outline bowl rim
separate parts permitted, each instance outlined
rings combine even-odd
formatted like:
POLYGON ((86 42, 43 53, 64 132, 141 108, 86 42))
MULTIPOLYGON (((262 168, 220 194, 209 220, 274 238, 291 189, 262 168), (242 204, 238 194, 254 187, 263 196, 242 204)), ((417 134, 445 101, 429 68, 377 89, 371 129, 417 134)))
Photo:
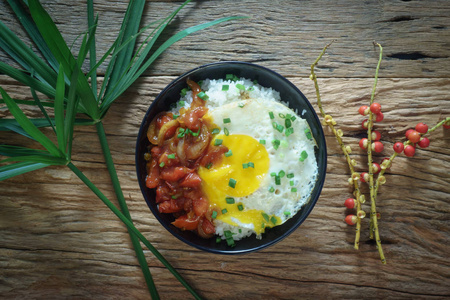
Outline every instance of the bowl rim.
MULTIPOLYGON (((315 206, 321 194, 325 181, 327 165, 327 152, 326 141, 322 126, 318 116, 312 105, 302 92, 289 80, 277 72, 263 66, 253 63, 238 61, 220 61, 206 64, 196 67, 186 72, 172 80, 153 100, 146 112, 142 120, 137 137, 135 151, 135 164, 137 177, 141 192, 147 205, 154 216, 163 227, 179 240, 197 249, 211 253, 230 255, 249 253, 261 250, 273 245, 281 241, 294 232, 307 218, 315 206), (317 191, 315 196, 311 195, 307 203, 308 205, 303 217, 297 221, 281 235, 261 245, 255 247, 238 250, 225 250, 209 248, 192 242, 174 231, 161 217, 158 212, 154 211, 145 192, 148 189, 139 177, 140 172, 139 167, 140 154, 139 152, 142 135, 146 135, 146 122, 154 106, 156 106, 160 98, 165 96, 166 93, 181 80, 185 80, 190 75, 197 72, 212 67, 221 65, 225 66, 242 65, 252 67, 270 73, 283 81, 287 84, 298 94, 303 98, 306 105, 312 113, 316 123, 318 124, 319 137, 323 146, 322 152, 323 159, 322 164, 318 165, 318 175, 314 187, 317 191)), ((257 238, 252 235, 246 238, 257 238)), ((317 145, 318 143, 317 139, 315 136, 317 145)), ((296 213, 298 214, 303 208, 296 213)))

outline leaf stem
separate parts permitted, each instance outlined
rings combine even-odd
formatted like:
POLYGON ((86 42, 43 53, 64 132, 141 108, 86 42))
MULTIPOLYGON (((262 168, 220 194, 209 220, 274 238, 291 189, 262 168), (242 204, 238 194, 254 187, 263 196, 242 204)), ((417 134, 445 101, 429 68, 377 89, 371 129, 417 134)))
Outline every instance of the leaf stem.
MULTIPOLYGON (((105 130, 102 122, 98 122, 96 125, 97 132, 107 167, 119 205, 123 214, 132 222, 132 219, 122 191, 118 177, 112 158, 109 146, 107 140, 105 130)), ((144 254, 140 243, 136 235, 134 235, 132 231, 128 229, 130 236, 131 241, 134 247, 138 261, 142 270, 148 288, 151 295, 152 299, 160 299, 150 271, 144 254)))
POLYGON ((195 291, 184 279, 176 270, 161 254, 142 234, 124 214, 120 212, 120 211, 81 171, 74 165, 70 161, 67 165, 94 193, 130 230, 134 233, 155 256, 180 282, 196 299, 202 299, 195 291))

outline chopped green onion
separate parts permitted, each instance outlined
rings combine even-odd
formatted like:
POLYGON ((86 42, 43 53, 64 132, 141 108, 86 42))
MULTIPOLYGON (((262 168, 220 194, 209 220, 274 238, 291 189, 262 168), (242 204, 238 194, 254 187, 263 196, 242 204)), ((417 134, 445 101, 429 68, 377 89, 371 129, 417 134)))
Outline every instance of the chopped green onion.
POLYGON ((227 209, 222 209, 221 213, 222 211, 222 214, 226 214, 228 212, 227 209))
POLYGON ((159 168, 160 166, 161 168, 165 166, 165 164, 166 163, 162 162, 159 164, 159 168))
POLYGON ((226 74, 226 80, 231 80, 232 81, 233 80, 235 75, 233 74, 226 74))
POLYGON ((200 86, 201 86, 203 82, 203 80, 201 80, 196 83, 200 86))
POLYGON ((283 113, 279 113, 279 117, 281 118, 285 118, 286 117, 283 113))
POLYGON ((217 146, 221 145, 223 141, 222 139, 215 139, 214 141, 214 145, 217 146))
POLYGON ((240 103, 237 105, 241 108, 242 108, 246 105, 244 103, 240 103))
POLYGON ((258 143, 265 145, 266 144, 266 140, 262 139, 258 141, 260 142, 258 143))
POLYGON ((292 122, 296 120, 296 117, 294 115, 290 118, 292 122))
POLYGON ((181 107, 185 106, 185 101, 180 101, 178 102, 179 106, 183 106, 181 107))
POLYGON ((226 197, 225 199, 227 204, 234 204, 235 203, 235 199, 231 197, 226 197))
POLYGON ((233 233, 229 230, 225 230, 224 232, 224 236, 227 238, 232 238, 233 233))
POLYGON ((273 122, 273 125, 274 129, 275 129, 281 133, 283 132, 284 128, 282 125, 275 122, 273 122))
POLYGON ((290 173, 285 176, 288 178, 293 178, 294 177, 294 173, 290 173))
POLYGON ((278 174, 278 175, 280 178, 284 177, 286 173, 285 172, 284 170, 280 170, 278 174))
POLYGON ((294 131, 293 127, 288 127, 290 128, 286 128, 285 133, 286 137, 287 137, 294 133, 294 131))
POLYGON ((177 136, 179 138, 181 138, 185 136, 186 132, 186 131, 185 129, 180 127, 178 132, 179 132, 177 136))
POLYGON ((176 120, 179 116, 180 115, 173 114, 173 120, 176 120))
POLYGON ((301 152, 301 155, 299 159, 302 163, 308 156, 307 152, 304 150, 301 152))
POLYGON ((279 147, 280 145, 280 140, 276 139, 277 140, 273 140, 272 143, 272 144, 276 151, 279 147))
POLYGON ((191 132, 193 131, 189 130, 190 131, 191 135, 195 137, 199 135, 200 129, 196 132, 191 132))
POLYGON ((269 115, 270 119, 274 119, 274 113, 273 112, 269 112, 269 115))
POLYGON ((244 163, 242 164, 243 168, 243 169, 247 169, 249 167, 248 164, 249 163, 244 163))
POLYGON ((248 91, 253 91, 254 89, 254 87, 252 86, 248 88, 248 91))
POLYGON ((222 241, 221 237, 217 237, 216 239, 216 243, 220 243, 222 241))
POLYGON ((214 219, 216 218, 218 214, 217 211, 214 210, 212 213, 211 218, 214 219))
POLYGON ((242 206, 244 205, 240 204, 238 205, 237 206, 238 210, 241 211, 245 208, 242 206))
POLYGON ((179 197, 175 195, 172 195, 171 198, 175 200, 179 197))
POLYGON ((247 163, 248 167, 254 168, 254 163, 253 162, 249 162, 247 163))
POLYGON ((211 133, 214 134, 218 134, 220 131, 220 129, 218 128, 214 128, 211 133))
POLYGON ((290 186, 294 186, 294 181, 292 179, 290 182, 290 186))
POLYGON ((289 211, 285 211, 284 214, 284 215, 289 216, 291 213, 289 211))
POLYGON ((297 188, 291 188, 291 192, 295 192, 293 193, 297 192, 297 188))
POLYGON ((224 128, 224 134, 227 136, 229 136, 229 130, 226 128, 224 128))
POLYGON ((253 79, 253 84, 257 85, 258 83, 259 82, 255 79, 254 81, 253 79))
POLYGON ((275 184, 277 185, 281 185, 281 178, 278 174, 276 177, 275 175, 275 184))
POLYGON ((212 163, 208 163, 205 167, 208 169, 210 169, 212 167, 212 163))
MULTIPOLYGON (((189 89, 187 88, 183 88, 180 93, 180 94, 182 97, 186 96, 186 94, 189 89)), ((184 105, 185 104, 181 105, 184 106, 184 105)))
POLYGON ((290 119, 285 119, 285 126, 286 128, 290 128, 292 124, 290 119))
POLYGON ((233 156, 232 155, 232 153, 231 148, 228 152, 224 153, 225 157, 233 156))
POLYGON ((291 118, 291 114, 286 114, 285 117, 286 119, 290 119, 291 118))
POLYGON ((272 177, 276 176, 277 175, 276 172, 271 172, 270 175, 272 177))
POLYGON ((235 179, 231 178, 230 177, 228 185, 232 188, 235 188, 237 181, 235 179))
POLYGON ((175 159, 175 154, 173 153, 168 155, 167 154, 167 158, 171 159, 175 159))
POLYGON ((205 101, 209 99, 209 95, 208 97, 207 94, 203 91, 200 92, 196 95, 203 100, 205 100, 205 101))
POLYGON ((270 193, 272 193, 276 190, 272 187, 270 187, 269 190, 270 193))
POLYGON ((304 131, 307 138, 309 139, 313 138, 312 137, 311 133, 309 129, 305 129, 304 131))
POLYGON ((238 88, 240 90, 245 90, 245 86, 241 84, 236 84, 236 88, 238 88))
POLYGON ((274 216, 272 216, 270 220, 275 226, 277 222, 277 220, 275 216, 274 216))
POLYGON ((266 223, 262 222, 261 227, 263 230, 265 228, 265 224, 266 223))
POLYGON ((238 229, 238 232, 241 233, 242 233, 242 229, 238 229))
POLYGON ((223 121, 224 124, 231 123, 231 119, 229 118, 224 118, 223 121))
POLYGON ((222 85, 222 91, 228 91, 229 89, 229 85, 222 85))
POLYGON ((282 148, 287 148, 289 145, 289 143, 285 140, 281 140, 280 145, 282 148))
POLYGON ((265 222, 269 222, 269 216, 267 214, 263 212, 262 214, 263 218, 267 221, 265 222))
POLYGON ((235 243, 233 238, 231 237, 232 238, 227 238, 226 241, 228 246, 233 247, 235 246, 235 243))

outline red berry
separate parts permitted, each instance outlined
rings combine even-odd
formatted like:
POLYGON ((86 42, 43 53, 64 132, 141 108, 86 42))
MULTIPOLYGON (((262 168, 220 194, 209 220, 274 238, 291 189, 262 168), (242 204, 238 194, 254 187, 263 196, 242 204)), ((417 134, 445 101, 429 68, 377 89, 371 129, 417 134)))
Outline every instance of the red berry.
POLYGON ((380 112, 376 114, 376 120, 374 121, 378 122, 381 122, 384 118, 384 116, 382 112, 380 112))
POLYGON ((373 132, 372 130, 372 139, 373 141, 377 141, 381 139, 381 133, 378 131, 374 130, 373 132))
POLYGON ((376 152, 379 152, 383 151, 384 147, 382 143, 378 141, 377 141, 373 143, 372 144, 372 150, 376 152))
POLYGON ((370 106, 370 108, 371 112, 377 114, 381 112, 381 105, 378 103, 372 103, 370 106))
POLYGON ((424 137, 422 137, 418 143, 418 144, 421 148, 425 148, 429 146, 430 142, 430 140, 428 138, 424 137))
POLYGON ((362 128, 367 130, 368 128, 368 120, 366 119, 364 120, 363 120, 362 124, 362 128))
POLYGON ((353 198, 350 198, 346 199, 344 204, 348 209, 352 209, 356 207, 356 200, 353 198))
POLYGON ((373 174, 376 174, 380 172, 381 170, 381 168, 379 164, 377 163, 373 163, 372 166, 373 174))
POLYGON ((443 124, 443 127, 446 129, 450 129, 450 125, 443 124))
POLYGON ((408 129, 405 133, 406 138, 408 138, 409 134, 415 130, 413 129, 408 129))
POLYGON ((368 182, 369 180, 369 174, 366 172, 362 172, 360 175, 360 181, 363 182, 368 182))
POLYGON ((400 142, 396 142, 393 147, 395 152, 397 153, 401 153, 404 149, 404 144, 400 142))
POLYGON ((367 138, 363 138, 359 141, 359 145, 361 149, 367 149, 367 148, 368 139, 367 138))
POLYGON ((415 130, 411 131, 408 135, 408 138, 411 143, 417 143, 420 139, 421 136, 420 133, 415 130))
POLYGON ((414 147, 411 145, 407 145, 404 150, 404 154, 409 157, 413 157, 415 153, 415 147, 414 147))
POLYGON ((418 123, 415 128, 416 131, 423 134, 428 132, 428 126, 424 123, 420 122, 422 123, 418 123))
POLYGON ((360 107, 358 111, 362 116, 363 114, 363 116, 368 114, 368 106, 364 105, 360 107))
POLYGON ((346 215, 345 222, 349 225, 355 225, 357 221, 357 216, 353 215, 348 215, 347 217, 346 215))

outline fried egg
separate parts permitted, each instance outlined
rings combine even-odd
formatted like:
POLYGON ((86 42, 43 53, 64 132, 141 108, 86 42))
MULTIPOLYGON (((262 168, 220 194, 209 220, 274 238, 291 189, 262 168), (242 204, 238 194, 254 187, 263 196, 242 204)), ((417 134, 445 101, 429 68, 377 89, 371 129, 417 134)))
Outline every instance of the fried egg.
POLYGON ((259 238, 266 228, 280 225, 297 213, 308 200, 316 180, 318 168, 314 153, 315 142, 307 122, 285 105, 272 99, 260 98, 243 99, 234 97, 232 101, 222 103, 211 108, 205 118, 209 118, 220 131, 213 137, 212 145, 222 144, 229 149, 221 161, 207 168, 201 167, 198 172, 202 180, 202 188, 209 200, 211 206, 217 213, 214 220, 217 234, 224 236, 224 231, 231 231, 235 240, 254 234, 259 238))

